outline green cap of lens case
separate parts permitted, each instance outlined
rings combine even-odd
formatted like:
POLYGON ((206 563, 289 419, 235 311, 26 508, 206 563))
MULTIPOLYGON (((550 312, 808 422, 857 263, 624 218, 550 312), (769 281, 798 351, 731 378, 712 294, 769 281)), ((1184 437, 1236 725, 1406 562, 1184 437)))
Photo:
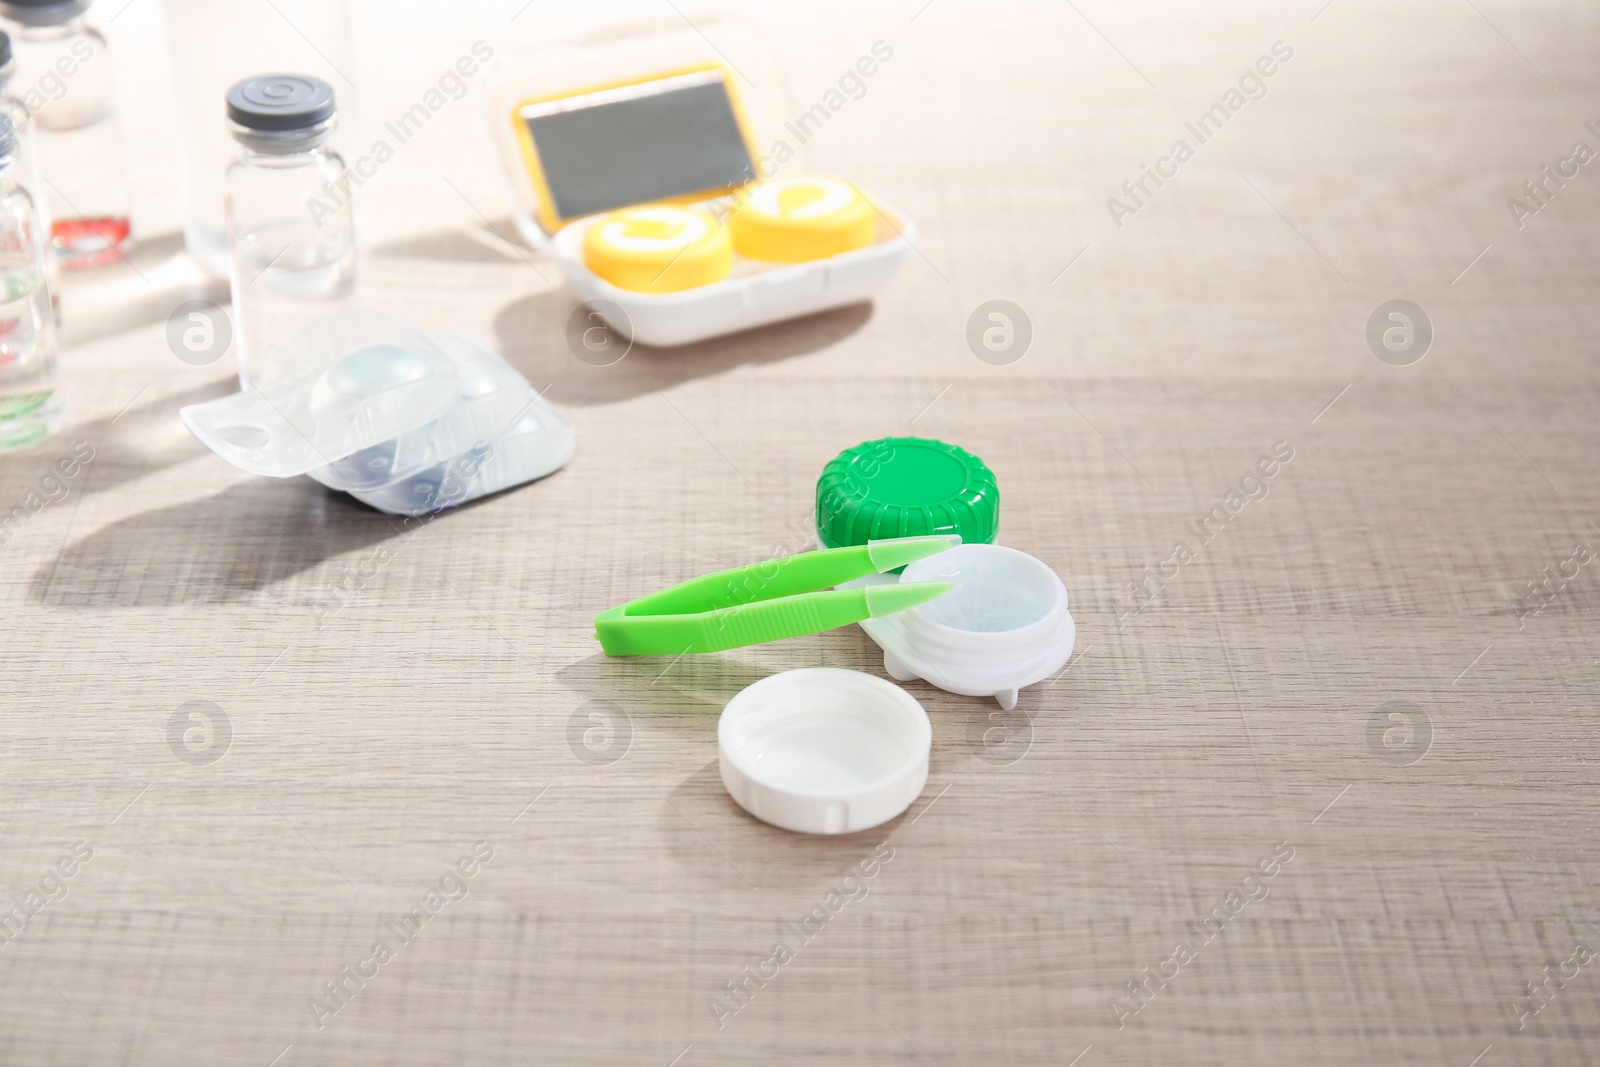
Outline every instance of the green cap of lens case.
POLYGON ((992 544, 998 527, 999 489, 993 472, 976 456, 958 446, 936 440, 913 437, 888 437, 847 449, 825 466, 816 489, 816 517, 819 540, 825 546, 861 545, 871 540, 912 536, 957 535, 964 544, 992 544))

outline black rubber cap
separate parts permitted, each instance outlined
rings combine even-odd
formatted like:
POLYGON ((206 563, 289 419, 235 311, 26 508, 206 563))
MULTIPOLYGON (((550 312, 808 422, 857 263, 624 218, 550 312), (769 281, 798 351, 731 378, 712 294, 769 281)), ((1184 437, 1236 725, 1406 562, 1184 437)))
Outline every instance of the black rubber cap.
POLYGON ((45 26, 63 23, 82 14, 88 8, 90 0, 0 0, 0 13, 22 24, 32 26, 45 26))
POLYGON ((0 68, 11 61, 13 57, 13 51, 10 36, 2 31, 0 31, 0 68))
POLYGON ((245 128, 263 131, 292 131, 317 126, 332 117, 336 110, 334 90, 328 83, 315 77, 293 74, 271 74, 250 78, 233 85, 226 94, 227 114, 230 120, 245 128))

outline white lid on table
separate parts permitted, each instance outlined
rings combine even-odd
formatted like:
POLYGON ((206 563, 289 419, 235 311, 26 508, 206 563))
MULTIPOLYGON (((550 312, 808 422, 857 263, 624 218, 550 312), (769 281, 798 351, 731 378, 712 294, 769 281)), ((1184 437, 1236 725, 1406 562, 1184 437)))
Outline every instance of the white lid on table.
POLYGON ((919 702, 903 689, 881 678, 855 671, 831 668, 806 668, 775 674, 742 690, 726 706, 717 725, 721 776, 732 798, 749 813, 773 825, 798 832, 818 834, 852 833, 882 824, 904 812, 926 786, 932 737, 930 720, 919 702))

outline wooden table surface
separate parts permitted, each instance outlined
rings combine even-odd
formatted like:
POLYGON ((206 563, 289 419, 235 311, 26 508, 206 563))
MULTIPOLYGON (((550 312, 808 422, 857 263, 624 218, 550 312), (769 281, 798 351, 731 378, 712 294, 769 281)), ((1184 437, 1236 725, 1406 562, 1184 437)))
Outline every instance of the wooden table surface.
MULTIPOLYGON (((433 124, 369 185, 363 302, 492 342, 575 424, 580 449, 560 474, 409 529, 308 481, 250 478, 207 452, 180 427, 178 407, 228 391, 233 359, 193 368, 166 347, 165 318, 185 298, 226 296, 181 261, 158 3, 111 9, 142 244, 129 265, 70 279, 64 294, 68 426, 37 450, 0 460, 0 508, 29 511, 4 545, 5 679, 0 735, 0 904, 22 916, 0 946, 0 1062, 8 1065, 889 1064, 1536 1064, 1600 1062, 1596 726, 1600 560, 1596 345, 1600 172, 1573 151, 1600 148, 1600 9, 1575 2, 1482 0, 983 5, 957 0, 750 6, 744 15, 779 43, 797 107, 814 104, 879 40, 893 55, 815 136, 813 167, 853 177, 918 220, 917 255, 874 303, 674 351, 634 350, 613 367, 584 365, 564 341, 572 303, 548 258, 507 245, 509 208, 476 97, 433 124), (1067 671, 1024 692, 1020 717, 913 682, 935 725, 930 784, 906 815, 874 831, 833 839, 792 835, 749 818, 724 794, 715 765, 718 710, 743 686, 779 670, 824 664, 883 674, 880 655, 859 629, 675 662, 603 658, 589 626, 600 609, 702 572, 807 548, 814 480, 828 457, 865 439, 909 432, 961 443, 993 466, 1004 492, 1001 539, 1050 563, 1070 590, 1079 646, 1067 671), (995 298, 1023 309, 1032 343, 986 362, 966 342, 969 316, 995 298), (1421 307, 1432 344, 1379 359, 1368 321, 1392 299, 1421 307), (1220 102, 1228 118, 1202 142, 1186 127, 1220 102), (70 480, 45 479, 75 449, 93 451, 70 480)), ((505 48, 583 16, 542 1, 480 0, 451 13, 357 4, 362 107, 369 126, 404 106, 477 39, 505 48)), ((652 1, 613 14, 680 18, 652 1)))

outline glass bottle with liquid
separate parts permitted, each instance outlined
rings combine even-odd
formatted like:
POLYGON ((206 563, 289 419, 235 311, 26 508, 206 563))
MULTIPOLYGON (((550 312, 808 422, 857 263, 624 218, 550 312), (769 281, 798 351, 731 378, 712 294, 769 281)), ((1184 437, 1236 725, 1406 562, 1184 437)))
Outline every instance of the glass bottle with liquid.
POLYGON ((344 145, 361 144, 355 87, 350 78, 355 74, 349 0, 163 0, 170 72, 175 90, 175 125, 185 244, 190 254, 217 276, 226 278, 228 255, 225 213, 225 170, 237 149, 219 115, 217 101, 239 80, 263 71, 288 69, 321 78, 338 87, 340 119, 335 141, 344 145))
POLYGON ((351 186, 344 160, 327 145, 337 119, 333 87, 320 79, 290 73, 250 78, 235 85, 226 93, 230 130, 242 150, 227 172, 227 219, 230 275, 241 388, 248 388, 259 379, 268 346, 287 345, 302 326, 348 307, 355 286, 356 248, 351 186))
MULTIPOLYGON (((22 185, 31 190, 37 190, 39 186, 34 154, 28 147, 31 116, 25 104, 13 91, 16 64, 9 35, 0 30, 0 112, 12 120, 17 140, 16 151, 19 157, 18 172, 22 185)), ((45 251, 47 281, 57 315, 58 325, 60 321, 60 279, 59 260, 51 244, 45 251)), ((35 196, 34 203, 40 222, 40 233, 51 233, 50 218, 46 203, 35 196)))
POLYGON ((60 426, 65 412, 59 389, 60 374, 55 321, 46 275, 47 239, 31 194, 18 182, 18 130, 10 117, 0 113, 0 452, 14 451, 39 444, 60 426))
POLYGON ((19 70, 19 83, 12 90, 31 118, 30 153, 51 227, 51 237, 61 265, 68 270, 95 267, 117 260, 132 240, 123 171, 122 150, 114 112, 111 60, 104 37, 85 20, 90 0, 0 0, 0 17, 11 36, 19 70))

